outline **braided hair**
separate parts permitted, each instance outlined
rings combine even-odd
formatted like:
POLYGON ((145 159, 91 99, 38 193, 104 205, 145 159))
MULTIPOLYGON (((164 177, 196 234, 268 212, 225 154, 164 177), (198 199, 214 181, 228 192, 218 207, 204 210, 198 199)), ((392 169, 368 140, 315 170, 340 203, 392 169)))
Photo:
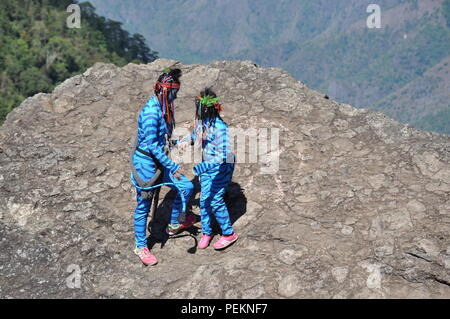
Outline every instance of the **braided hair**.
POLYGON ((159 77, 154 87, 154 92, 160 103, 163 117, 167 125, 170 136, 175 126, 174 107, 173 103, 177 96, 178 91, 180 88, 180 78, 182 74, 181 69, 169 69, 167 67, 159 77))

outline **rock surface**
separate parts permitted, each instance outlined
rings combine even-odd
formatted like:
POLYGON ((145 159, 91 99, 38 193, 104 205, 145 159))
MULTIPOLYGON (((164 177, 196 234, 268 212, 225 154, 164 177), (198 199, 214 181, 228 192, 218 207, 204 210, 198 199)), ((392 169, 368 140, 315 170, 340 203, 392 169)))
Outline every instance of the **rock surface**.
MULTIPOLYGON (((147 65, 128 65, 122 68, 99 63, 83 74, 65 81, 51 94, 40 94, 28 99, 10 114, 0 130, 0 298, 82 297, 200 298, 450 298, 450 137, 416 130, 375 113, 335 102, 308 88, 280 69, 259 67, 249 62, 216 62, 209 65, 180 65, 176 61, 159 60, 147 65), (238 164, 227 200, 240 240, 228 250, 219 253, 210 248, 202 251, 194 249, 201 225, 173 239, 167 239, 162 232, 174 194, 164 189, 161 193, 157 221, 151 224, 151 245, 160 262, 156 267, 144 268, 133 253, 134 238, 133 227, 134 191, 129 182, 129 149, 134 139, 138 112, 150 96, 154 82, 162 67, 176 65, 183 70, 183 85, 176 103, 178 127, 182 127, 192 120, 193 98, 203 87, 212 85, 221 97, 225 109, 224 118, 232 128, 279 128, 279 169, 272 174, 263 174, 264 162, 238 164)), ((198 190, 191 210, 198 215, 198 190)))

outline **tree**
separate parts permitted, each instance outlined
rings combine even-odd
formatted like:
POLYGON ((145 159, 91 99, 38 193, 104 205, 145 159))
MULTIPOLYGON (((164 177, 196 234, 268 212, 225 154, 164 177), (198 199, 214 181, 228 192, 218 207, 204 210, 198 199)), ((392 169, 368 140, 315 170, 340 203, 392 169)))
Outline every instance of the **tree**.
POLYGON ((146 44, 143 36, 136 34, 132 36, 126 31, 122 29, 122 24, 97 15, 93 6, 89 3, 80 3, 83 19, 82 27, 78 29, 68 29, 65 23, 68 15, 66 9, 68 5, 77 2, 73 0, 12 0, 0 2, 0 70, 0 124, 11 110, 27 97, 40 92, 48 92, 67 78, 83 72, 96 62, 107 62, 114 63, 120 66, 130 62, 141 63, 147 63, 157 59, 157 53, 151 50, 146 44))

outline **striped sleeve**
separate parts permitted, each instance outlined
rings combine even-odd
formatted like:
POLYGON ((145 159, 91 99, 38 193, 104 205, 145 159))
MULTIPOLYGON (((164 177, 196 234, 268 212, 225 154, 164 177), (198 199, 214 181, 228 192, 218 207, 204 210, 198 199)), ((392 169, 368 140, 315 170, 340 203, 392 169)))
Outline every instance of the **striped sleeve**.
POLYGON ((219 166, 227 160, 227 154, 230 147, 228 131, 227 127, 224 123, 215 128, 214 133, 214 153, 208 156, 208 158, 195 166, 194 167, 194 173, 198 176, 206 172, 219 166))
POLYGON ((158 113, 153 110, 153 108, 148 108, 143 115, 143 129, 147 137, 148 149, 155 157, 164 168, 168 169, 171 173, 175 173, 179 168, 180 165, 172 161, 164 152, 162 147, 158 143, 158 138, 157 131, 158 133, 158 128, 163 120, 158 113))

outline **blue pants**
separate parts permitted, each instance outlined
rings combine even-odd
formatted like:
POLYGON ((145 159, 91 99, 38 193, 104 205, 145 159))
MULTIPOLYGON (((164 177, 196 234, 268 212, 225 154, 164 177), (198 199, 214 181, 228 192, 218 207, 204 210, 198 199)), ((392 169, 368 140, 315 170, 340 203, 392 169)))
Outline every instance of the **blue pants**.
MULTIPOLYGON (((136 247, 141 248, 147 246, 146 236, 147 220, 151 205, 151 201, 147 199, 142 198, 141 191, 137 190, 137 205, 134 214, 134 224, 136 247)), ((183 178, 179 180, 174 177, 171 180, 169 171, 165 169, 164 174, 163 183, 170 183, 174 182, 176 186, 170 186, 171 189, 177 191, 177 196, 172 206, 171 223, 174 224, 178 224, 178 217, 182 209, 182 201, 178 191, 182 192, 186 203, 188 202, 193 192, 193 185, 185 176, 179 175, 183 178)), ((135 163, 138 173, 144 180, 150 180, 154 173, 151 166, 146 171, 142 161, 137 160, 135 163)))
POLYGON ((234 163, 225 163, 220 166, 219 169, 212 172, 208 172, 200 175, 201 195, 200 200, 200 204, 202 228, 202 233, 208 235, 212 235, 211 222, 211 215, 214 213, 216 219, 222 230, 222 235, 230 235, 234 232, 226 205, 223 197, 230 182, 231 181, 234 169, 234 163))

